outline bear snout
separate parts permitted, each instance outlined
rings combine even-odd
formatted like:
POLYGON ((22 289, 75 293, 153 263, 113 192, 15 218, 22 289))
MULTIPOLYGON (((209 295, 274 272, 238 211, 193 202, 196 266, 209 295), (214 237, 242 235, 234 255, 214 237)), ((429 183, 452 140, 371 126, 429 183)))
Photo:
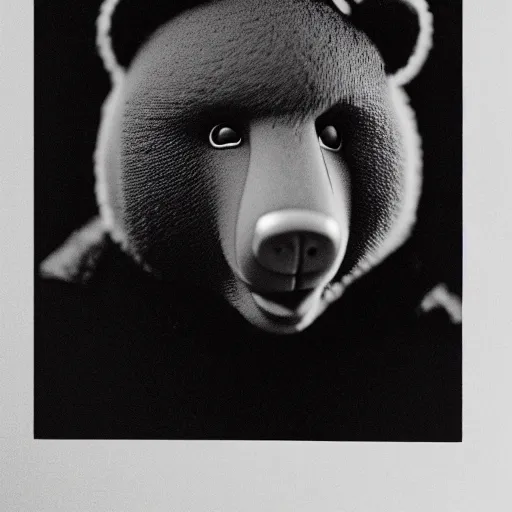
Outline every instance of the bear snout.
POLYGON ((329 216, 318 212, 298 209, 288 209, 268 213, 259 218, 256 224, 252 246, 253 254, 258 263, 268 270, 280 274, 295 276, 295 289, 313 288, 324 274, 331 268, 335 261, 340 247, 340 229, 336 220, 329 216))
POLYGON ((250 155, 244 189, 239 202, 235 244, 236 262, 235 272, 255 293, 294 292, 301 290, 311 290, 324 286, 336 273, 344 256, 349 236, 350 198, 349 172, 341 153, 333 153, 332 159, 326 154, 331 152, 322 148, 314 121, 307 121, 299 128, 286 122, 278 122, 272 118, 251 122, 250 131, 250 155))

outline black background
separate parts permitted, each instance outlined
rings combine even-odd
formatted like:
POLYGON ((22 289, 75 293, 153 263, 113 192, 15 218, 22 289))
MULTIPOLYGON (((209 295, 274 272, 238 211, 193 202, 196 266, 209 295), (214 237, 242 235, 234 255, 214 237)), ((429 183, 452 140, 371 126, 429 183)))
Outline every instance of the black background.
MULTIPOLYGON (((82 291, 61 283, 36 281, 35 437, 74 438, 159 438, 423 440, 453 441, 461 438, 461 327, 451 325, 442 311, 420 316, 415 309, 425 292, 440 281, 461 294, 462 234, 462 116, 461 77, 462 1, 430 0, 435 26, 433 51, 419 76, 406 88, 417 115, 424 151, 424 187, 414 234, 403 248, 349 290, 344 297, 303 334, 284 338, 264 334, 248 325, 231 308, 203 291, 190 290, 184 282, 164 290, 143 276, 122 257, 104 267, 105 284, 82 291)), ((92 159, 102 103, 109 90, 109 79, 95 50, 95 22, 101 1, 76 2, 35 0, 35 266, 96 212, 92 159)))

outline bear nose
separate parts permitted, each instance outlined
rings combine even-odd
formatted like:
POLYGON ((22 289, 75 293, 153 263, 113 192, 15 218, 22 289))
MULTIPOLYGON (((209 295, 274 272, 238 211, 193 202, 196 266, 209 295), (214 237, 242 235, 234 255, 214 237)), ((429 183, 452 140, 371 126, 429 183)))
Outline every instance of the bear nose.
POLYGON ((287 275, 320 274, 330 269, 336 259, 340 246, 340 229, 337 222, 333 218, 318 212, 306 210, 291 209, 271 212, 260 217, 256 223, 252 247, 254 256, 263 267, 276 273, 287 275))

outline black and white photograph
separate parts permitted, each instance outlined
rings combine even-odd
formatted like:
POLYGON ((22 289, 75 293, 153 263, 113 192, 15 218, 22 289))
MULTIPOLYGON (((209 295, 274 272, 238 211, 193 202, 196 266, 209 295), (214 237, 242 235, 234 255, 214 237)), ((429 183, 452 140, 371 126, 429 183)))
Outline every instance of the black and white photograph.
POLYGON ((0 13, 0 512, 129 512, 152 511, 215 512, 477 512, 511 510, 512 416, 510 406, 512 346, 511 284, 512 108, 512 3, 503 0, 135 0, 1 0, 0 13))
POLYGON ((377 441, 461 441, 462 159, 462 3, 436 0, 317 0, 107 1, 83 4, 40 1, 35 2, 35 380, 35 437, 55 439, 179 439, 377 441))

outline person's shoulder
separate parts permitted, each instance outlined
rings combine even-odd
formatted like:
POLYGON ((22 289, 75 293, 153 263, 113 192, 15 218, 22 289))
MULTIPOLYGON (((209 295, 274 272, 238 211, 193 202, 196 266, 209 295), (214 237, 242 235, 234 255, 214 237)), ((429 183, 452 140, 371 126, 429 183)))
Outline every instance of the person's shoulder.
POLYGON ((153 282, 110 237, 99 218, 94 218, 85 225, 75 231, 39 265, 35 283, 35 295, 36 317, 45 328, 40 330, 64 332, 67 325, 71 331, 91 330, 100 326, 109 330, 123 317, 125 325, 128 318, 135 319, 130 314, 139 304, 146 304, 149 310, 156 290, 164 290, 169 293, 169 288, 153 282))
POLYGON ((98 269, 117 252, 100 217, 94 217, 86 224, 73 232, 64 242, 42 261, 37 270, 40 278, 53 282, 57 281, 75 284, 89 284, 95 280, 98 269))

